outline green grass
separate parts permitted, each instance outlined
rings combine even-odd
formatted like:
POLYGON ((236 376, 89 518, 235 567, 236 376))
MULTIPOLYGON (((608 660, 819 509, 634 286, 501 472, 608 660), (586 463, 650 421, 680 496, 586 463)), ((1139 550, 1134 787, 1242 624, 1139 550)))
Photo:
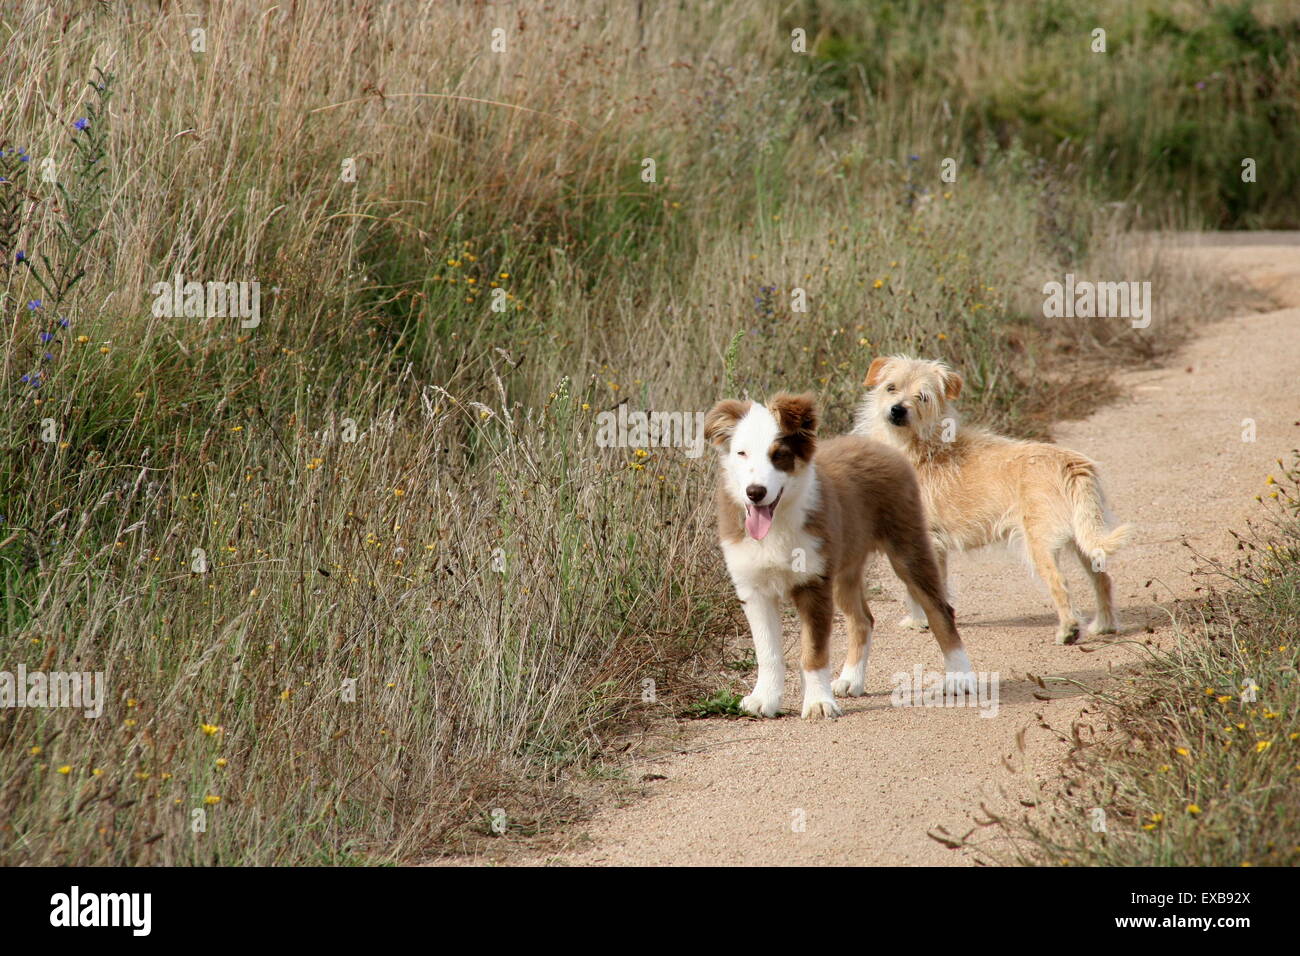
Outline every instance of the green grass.
POLYGON ((742 695, 726 690, 722 690, 692 704, 683 710, 682 716, 695 719, 723 716, 730 717, 737 717, 744 716, 739 707, 742 695))
POLYGON ((1191 208, 1220 228, 1295 228, 1300 222, 1300 170, 1293 161, 1300 131, 1300 16, 1291 4, 1239 2, 1194 4, 1149 0, 1108 0, 1087 4, 1048 0, 1011 6, 991 0, 957 3, 881 0, 867 17, 852 0, 805 0, 783 12, 783 27, 804 27, 816 41, 808 65, 811 76, 842 117, 903 104, 913 107, 943 98, 955 129, 941 152, 979 166, 1016 141, 1038 154, 1071 163, 1109 199, 1130 203, 1138 220, 1191 208), (1249 157, 1258 165, 1254 182, 1242 181, 1242 160, 1249 157), (1093 30, 1105 29, 1106 52, 1092 52, 1093 30))

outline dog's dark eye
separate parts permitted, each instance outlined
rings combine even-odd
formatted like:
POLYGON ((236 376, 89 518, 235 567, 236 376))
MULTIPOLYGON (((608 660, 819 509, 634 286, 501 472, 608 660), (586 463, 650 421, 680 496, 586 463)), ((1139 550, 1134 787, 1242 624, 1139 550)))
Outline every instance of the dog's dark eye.
POLYGON ((739 457, 745 458, 743 457, 747 457, 747 453, 745 451, 741 450, 736 453, 739 457))
POLYGON ((924 403, 928 401, 928 396, 924 393, 919 393, 917 397, 920 403, 924 403))
POLYGON ((777 445, 770 453, 769 457, 774 467, 784 471, 788 471, 792 469, 794 457, 793 453, 789 448, 782 445, 777 445))
POLYGON ((886 388, 886 392, 892 393, 896 391, 895 385, 889 384, 886 388))

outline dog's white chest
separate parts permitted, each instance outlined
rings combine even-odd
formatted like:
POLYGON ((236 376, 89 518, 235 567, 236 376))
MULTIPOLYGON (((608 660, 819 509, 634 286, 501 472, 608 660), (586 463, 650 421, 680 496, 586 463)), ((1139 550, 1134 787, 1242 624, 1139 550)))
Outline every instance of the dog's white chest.
POLYGON ((722 542, 722 548, 726 564, 734 584, 740 589, 752 590, 776 596, 784 596, 793 588, 823 574, 825 567, 821 541, 802 528, 791 530, 775 529, 760 542, 748 536, 737 542, 722 542))

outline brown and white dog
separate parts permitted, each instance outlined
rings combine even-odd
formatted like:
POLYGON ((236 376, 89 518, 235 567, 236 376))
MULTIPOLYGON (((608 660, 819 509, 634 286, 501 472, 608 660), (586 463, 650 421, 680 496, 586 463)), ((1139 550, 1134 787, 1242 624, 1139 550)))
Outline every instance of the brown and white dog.
POLYGON ((774 717, 781 711, 785 672, 779 599, 791 597, 802 619, 803 718, 842 715, 835 695, 862 696, 874 622, 864 594, 864 566, 870 554, 882 549, 910 595, 929 617, 944 657, 948 688, 973 693, 974 675, 943 591, 927 528, 917 478, 903 456, 880 443, 856 436, 839 436, 819 443, 816 437, 817 417, 812 396, 781 393, 767 405, 731 399, 719 402, 705 418, 704 435, 719 453, 718 526, 724 559, 753 634, 759 674, 752 692, 741 701, 741 709, 754 716, 774 717), (839 679, 832 684, 829 666, 830 637, 835 606, 844 613, 848 626, 849 647, 839 679))
MULTIPOLYGON (((1023 544, 1037 574, 1047 585, 1058 614, 1057 643, 1070 644, 1079 636, 1079 626, 1057 561, 1062 552, 1074 552, 1091 578, 1097 601, 1097 613, 1088 632, 1109 634, 1117 629, 1110 576, 1105 571, 1106 559, 1125 542, 1133 529, 1128 525, 1109 530, 1104 500, 1095 463, 1081 454, 1052 444, 1013 440, 979 428, 959 424, 953 403, 963 387, 961 376, 941 362, 896 356, 874 359, 863 384, 870 390, 855 418, 854 433, 875 438, 902 451, 918 472, 946 594, 946 554, 1001 542, 1023 544)), ((925 627, 925 610, 914 604, 904 626, 925 627)))

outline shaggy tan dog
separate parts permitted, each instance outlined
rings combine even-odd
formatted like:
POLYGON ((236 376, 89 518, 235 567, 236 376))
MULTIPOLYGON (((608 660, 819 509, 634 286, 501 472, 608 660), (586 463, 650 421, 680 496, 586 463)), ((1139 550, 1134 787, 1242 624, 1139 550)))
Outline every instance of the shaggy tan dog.
MULTIPOLYGON (((941 573, 946 580, 946 554, 951 551, 963 551, 999 542, 1022 544, 1037 574, 1047 585, 1058 614, 1057 643, 1067 644, 1076 641, 1080 628, 1057 560, 1064 551, 1075 553, 1090 577, 1096 594, 1097 612, 1088 633, 1112 633, 1118 628, 1106 559, 1124 543, 1133 529, 1128 524, 1110 531, 1095 463, 1080 454, 1051 444, 1013 440, 976 427, 960 425, 953 403, 962 389, 962 377, 943 363, 897 356, 873 360, 863 384, 870 392, 858 410, 853 431, 882 441, 902 451, 916 468, 923 491, 941 573)), ((925 627, 922 609, 913 605, 904 625, 925 627)))

